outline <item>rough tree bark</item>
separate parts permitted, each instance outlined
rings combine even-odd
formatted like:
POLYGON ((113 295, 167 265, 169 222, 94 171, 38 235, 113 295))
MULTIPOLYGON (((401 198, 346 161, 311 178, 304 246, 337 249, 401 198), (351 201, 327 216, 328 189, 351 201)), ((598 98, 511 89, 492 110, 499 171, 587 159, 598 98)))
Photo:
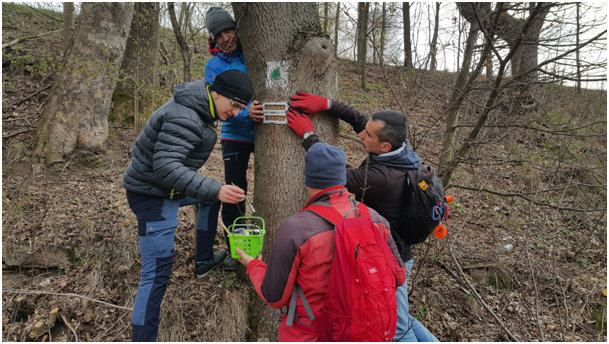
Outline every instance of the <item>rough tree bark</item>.
POLYGON ((64 38, 63 43, 64 43, 63 50, 63 57, 66 53, 71 39, 74 31, 74 2, 64 2, 63 5, 64 35, 63 33, 64 38))
POLYGON ((122 64, 120 76, 115 91, 115 96, 125 96, 131 98, 133 102, 133 111, 135 132, 139 132, 140 126, 139 113, 149 114, 154 110, 155 105, 152 99, 158 80, 158 70, 155 68, 159 49, 159 16, 160 12, 159 3, 143 2, 136 2, 134 8, 134 14, 122 64))
POLYGON ((73 41, 64 59, 64 68, 58 76, 44 109, 41 122, 37 133, 37 145, 34 152, 34 161, 49 164, 62 161, 78 147, 91 150, 100 150, 108 135, 108 126, 107 117, 110 110, 112 94, 124 52, 133 12, 133 3, 90 3, 86 2, 82 4, 79 22, 73 41))
MULTIPOLYGON (((297 91, 305 91, 330 97, 337 97, 337 75, 332 42, 322 32, 316 3, 232 3, 246 61, 247 69, 255 89, 255 98, 262 102, 288 102, 290 96, 297 91)), ((255 173, 254 204, 257 215, 264 218, 267 226, 263 254, 263 259, 268 256, 278 227, 283 220, 299 211, 308 198, 304 186, 304 152, 300 140, 285 124, 257 124, 255 128, 255 173)), ((279 312, 265 306, 256 314, 260 319, 257 334, 258 338, 277 339, 279 312)), ((328 116, 315 115, 311 118, 316 131, 324 142, 338 144, 338 121, 328 116)))

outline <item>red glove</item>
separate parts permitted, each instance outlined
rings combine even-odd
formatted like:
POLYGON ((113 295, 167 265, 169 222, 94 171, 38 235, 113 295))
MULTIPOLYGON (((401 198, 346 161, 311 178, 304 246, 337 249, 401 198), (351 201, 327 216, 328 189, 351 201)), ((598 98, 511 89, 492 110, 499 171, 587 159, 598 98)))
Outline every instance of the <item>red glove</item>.
POLYGON ((315 132, 311 121, 309 117, 303 114, 298 111, 293 109, 289 109, 286 114, 287 122, 288 120, 287 126, 291 129, 301 138, 305 133, 310 131, 315 132))
POLYGON ((292 96, 290 102, 288 103, 290 107, 296 108, 300 110, 309 114, 319 113, 325 111, 329 109, 329 102, 328 98, 323 97, 306 93, 307 92, 297 92, 297 94, 292 96))

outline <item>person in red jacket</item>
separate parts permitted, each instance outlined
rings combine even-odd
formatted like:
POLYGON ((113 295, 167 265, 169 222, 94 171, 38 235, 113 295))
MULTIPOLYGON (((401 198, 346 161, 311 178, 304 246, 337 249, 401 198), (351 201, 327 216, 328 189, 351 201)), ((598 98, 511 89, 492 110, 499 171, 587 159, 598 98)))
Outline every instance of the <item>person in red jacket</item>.
MULTIPOLYGON (((285 220, 278 229, 271 251, 268 265, 259 258, 253 259, 237 247, 236 251, 241 257, 240 262, 247 267, 246 272, 259 296, 274 309, 289 305, 291 296, 296 282, 300 286, 313 312, 319 312, 325 299, 335 247, 333 225, 315 213, 308 211, 302 211, 285 220)), ((346 182, 346 163, 345 154, 342 149, 323 143, 315 143, 305 154, 305 185, 310 198, 304 208, 312 204, 329 205, 331 195, 338 194, 346 199, 354 208, 358 203, 349 199, 349 193, 344 186, 346 182)), ((287 315, 283 314, 279 327, 279 341, 318 341, 318 336, 300 301, 296 307, 296 318, 292 326, 286 325, 287 315)), ((396 259, 393 269, 397 277, 397 284, 402 285, 405 280, 406 271, 390 232, 388 222, 373 209, 368 208, 372 222, 385 238, 396 259)))

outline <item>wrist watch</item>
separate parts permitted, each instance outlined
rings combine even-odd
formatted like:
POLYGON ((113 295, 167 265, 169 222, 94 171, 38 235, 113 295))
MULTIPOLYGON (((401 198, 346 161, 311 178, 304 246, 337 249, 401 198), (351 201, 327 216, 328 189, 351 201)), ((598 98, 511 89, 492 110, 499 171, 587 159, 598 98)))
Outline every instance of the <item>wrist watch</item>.
POLYGON ((303 136, 303 140, 305 140, 310 136, 316 133, 313 131, 308 131, 304 133, 303 136))

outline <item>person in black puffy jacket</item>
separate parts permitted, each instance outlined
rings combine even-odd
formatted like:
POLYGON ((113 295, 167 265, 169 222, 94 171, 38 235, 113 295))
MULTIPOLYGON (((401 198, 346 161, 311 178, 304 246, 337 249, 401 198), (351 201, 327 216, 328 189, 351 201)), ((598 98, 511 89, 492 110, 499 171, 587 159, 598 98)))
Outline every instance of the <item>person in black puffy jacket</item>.
MULTIPOLYGON (((245 199, 245 192, 239 187, 228 185, 196 173, 208 158, 218 138, 217 120, 225 121, 234 116, 251 101, 254 87, 246 74, 237 70, 227 70, 217 76, 214 85, 209 85, 203 80, 182 84, 175 87, 174 97, 168 101, 153 113, 134 143, 131 162, 124 174, 123 182, 128 202, 138 221, 139 246, 142 263, 142 271, 131 318, 133 341, 157 341, 160 306, 170 278, 173 262, 174 235, 177 224, 178 207, 195 204, 207 205, 201 209, 218 208, 221 202, 235 204, 245 199)), ((223 249, 213 254, 213 244, 217 226, 217 217, 208 217, 200 213, 197 218, 206 217, 208 221, 198 221, 197 227, 197 251, 195 256, 197 277, 201 277, 222 261, 227 254, 223 249)))

